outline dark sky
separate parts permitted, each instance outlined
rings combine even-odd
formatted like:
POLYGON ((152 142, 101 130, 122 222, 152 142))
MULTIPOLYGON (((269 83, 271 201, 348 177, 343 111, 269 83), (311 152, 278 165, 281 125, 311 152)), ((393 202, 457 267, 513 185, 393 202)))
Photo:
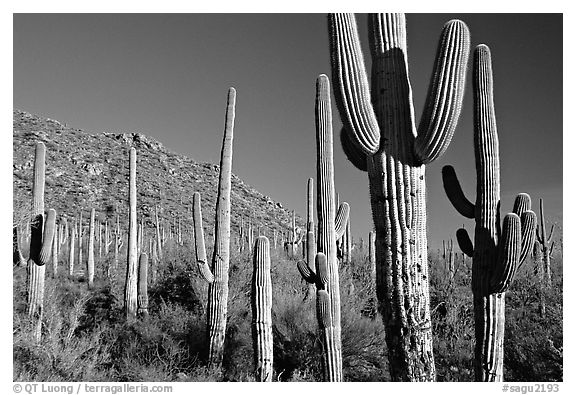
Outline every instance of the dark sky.
MULTIPOLYGON (((236 174, 263 193, 304 215, 307 177, 315 177, 315 143, 314 112, 315 78, 322 73, 330 75, 326 14, 15 14, 13 21, 13 69, 14 107, 65 122, 70 126, 92 131, 140 132, 158 138, 169 149, 201 161, 218 163, 223 129, 227 87, 237 88, 237 98, 233 169, 236 174)), ((513 198, 518 192, 529 192, 536 206, 538 198, 544 198, 548 216, 555 221, 562 220, 562 14, 407 14, 408 60, 417 121, 424 101, 440 31, 445 22, 454 18, 462 19, 470 27, 472 47, 483 42, 492 49, 496 112, 500 142, 502 206, 504 213, 511 210, 513 198)), ((453 235, 459 225, 473 230, 473 222, 463 218, 452 208, 443 191, 440 174, 443 164, 454 164, 470 200, 475 201, 475 169, 473 150, 471 67, 470 61, 464 106, 458 128, 446 154, 427 167, 429 238, 434 248, 453 235)), ((366 174, 355 169, 345 158, 335 137, 336 188, 342 199, 350 203, 353 234, 365 237, 372 227, 366 174)), ((368 64, 366 15, 358 14, 357 18, 368 64)), ((334 137, 340 130, 340 120, 334 106, 334 137)))

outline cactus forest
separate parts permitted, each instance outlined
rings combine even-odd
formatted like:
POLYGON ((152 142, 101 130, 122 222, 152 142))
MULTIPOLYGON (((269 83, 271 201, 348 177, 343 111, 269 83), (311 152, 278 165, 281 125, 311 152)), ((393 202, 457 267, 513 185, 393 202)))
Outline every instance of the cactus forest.
MULTIPOLYGON (((236 20, 245 33, 228 31, 225 38, 177 15, 141 15, 124 15, 121 27, 103 15, 90 19, 105 35, 116 34, 114 43, 101 38, 66 61, 71 92, 82 92, 73 100, 57 97, 46 112, 60 120, 58 105, 73 107, 92 94, 138 86, 144 91, 99 99, 110 115, 105 127, 136 112, 158 123, 132 122, 133 129, 183 130, 181 134, 126 132, 88 132, 41 115, 42 105, 27 105, 19 71, 15 71, 15 108, 13 112, 13 381, 195 382, 200 381, 312 382, 367 381, 434 382, 563 381, 563 298, 561 166, 561 123, 548 123, 549 113, 522 108, 529 100, 549 100, 531 89, 545 90, 551 74, 521 64, 522 50, 540 42, 497 39, 512 27, 486 28, 490 14, 453 16, 438 23, 441 15, 369 14, 291 15, 304 24, 286 43, 275 42, 249 21, 274 18, 265 29, 295 30, 277 16, 235 15, 205 16, 215 24, 236 20), (209 44, 233 49, 242 34, 251 35, 253 53, 282 48, 275 58, 251 58, 246 67, 234 67, 234 56, 244 57, 240 49, 209 52, 209 44), (116 83, 92 80, 80 66, 84 56, 98 62, 93 75, 109 75, 116 83), (165 105, 164 91, 179 98, 191 88, 195 102, 165 105), (139 28, 152 33, 135 48, 127 44, 139 28), (556 152, 535 159, 529 151, 556 144, 556 152), (192 31, 182 41, 171 33, 183 27, 192 31), (187 71, 197 62, 207 62, 202 72, 187 71), (167 58, 152 61, 146 48, 167 58), (245 75, 262 79, 256 88, 245 75), (268 106, 280 107, 274 114, 266 113, 268 106), (530 132, 542 123, 550 129, 530 132)), ((15 16, 15 66, 31 43, 30 17, 15 16)), ((78 30, 78 41, 90 26, 59 15, 60 26, 48 35, 78 30)), ((542 23, 562 25, 562 17, 548 15, 542 23)), ((72 123, 90 122, 89 110, 72 123)), ((563 39, 549 28, 548 42, 563 39)), ((541 17, 528 14, 526 26, 541 17)), ((551 66, 550 59, 533 60, 551 66)))

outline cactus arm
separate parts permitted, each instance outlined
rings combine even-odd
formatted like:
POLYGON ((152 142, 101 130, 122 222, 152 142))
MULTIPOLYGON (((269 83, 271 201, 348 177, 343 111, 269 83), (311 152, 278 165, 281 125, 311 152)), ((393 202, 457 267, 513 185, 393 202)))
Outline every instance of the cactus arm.
POLYGON ((499 245, 499 254, 496 266, 491 280, 492 284, 492 292, 497 293, 505 292, 509 287, 514 278, 519 262, 521 250, 521 220, 515 213, 510 213, 505 216, 502 229, 502 236, 499 245))
POLYGON ((329 14, 328 19, 330 42, 330 48, 334 87, 334 92, 338 108, 345 126, 350 133, 351 141, 367 155, 373 155, 378 151, 380 143, 380 132, 377 120, 371 103, 370 90, 357 30, 356 20, 353 14, 329 14))
POLYGON ((457 230, 456 235, 458 244, 460 248, 463 253, 470 257, 473 257, 474 252, 473 248, 473 244, 466 230, 467 229, 461 228, 457 230))
POLYGON ((517 215, 520 216, 526 211, 531 210, 531 200, 530 196, 526 193, 521 193, 516 196, 514 203, 512 212, 517 215))
POLYGON ((553 241, 550 246, 549 253, 550 258, 552 254, 554 248, 555 242, 553 241))
POLYGON ((313 284, 317 282, 318 280, 313 270, 310 268, 305 260, 299 260, 297 263, 297 268, 303 279, 308 283, 313 284))
POLYGON ((530 252, 534 244, 536 235, 535 228, 537 220, 536 214, 533 211, 529 210, 523 212, 520 217, 521 221, 521 251, 519 261, 519 267, 521 266, 530 252))
POLYGON ((340 140, 342 148, 347 158, 355 167, 361 171, 366 172, 368 171, 367 160, 367 155, 359 148, 353 143, 348 131, 343 127, 340 133, 340 140))
POLYGON ((201 275, 206 282, 211 283, 214 281, 214 277, 209 267, 207 262, 203 228, 202 222, 201 199, 200 193, 196 192, 193 195, 193 216, 195 244, 196 258, 197 267, 201 275))
POLYGON ((552 224, 549 236, 547 240, 547 244, 548 242, 549 244, 552 239, 554 233, 555 227, 556 224, 552 224))
POLYGON ((441 156, 447 148, 451 140, 460 115, 463 100, 467 66, 470 49, 470 33, 465 23, 459 20, 451 20, 445 24, 441 34, 435 62, 422 117, 418 129, 418 135, 415 142, 415 153, 422 163, 427 164, 441 156))
POLYGON ((348 202, 344 202, 340 204, 336 217, 335 226, 336 240, 340 239, 343 235, 346 229, 346 224, 348 223, 350 208, 348 202))
POLYGON ((44 229, 42 241, 42 246, 39 255, 38 264, 43 265, 47 264, 50 260, 52 252, 54 235, 55 235, 56 227, 55 220, 56 222, 56 211, 53 209, 49 209, 44 226, 44 229))
POLYGON ((475 218, 475 206, 466 197, 462 189, 454 169, 452 166, 448 165, 442 168, 442 179, 445 192, 448 198, 456 210, 465 217, 471 219, 475 218))

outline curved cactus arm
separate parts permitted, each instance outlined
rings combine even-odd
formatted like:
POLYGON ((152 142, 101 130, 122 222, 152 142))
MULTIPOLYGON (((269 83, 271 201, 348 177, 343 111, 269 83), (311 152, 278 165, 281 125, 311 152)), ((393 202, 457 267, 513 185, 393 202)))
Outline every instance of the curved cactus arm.
POLYGON ((320 252, 316 254, 315 262, 316 268, 316 285, 319 290, 324 288, 328 284, 329 278, 328 272, 327 259, 325 254, 320 252))
POLYGON ((521 227, 522 231, 521 240, 521 251, 519 261, 519 267, 521 266, 530 252, 535 242, 536 231, 535 230, 537 219, 536 215, 532 210, 527 210, 522 213, 520 217, 521 221, 521 227))
POLYGON ((470 257, 473 257, 474 250, 473 249, 473 244, 466 230, 467 229, 461 228, 457 230, 456 235, 459 247, 463 253, 470 257))
POLYGON ((442 168, 442 176, 445 192, 448 198, 456 210, 465 217, 471 219, 475 218, 475 206, 466 197, 462 189, 454 169, 452 166, 448 165, 442 168))
POLYGON ((204 280, 211 284, 214 280, 214 277, 208 265, 207 260, 204 240, 204 236, 202 222, 201 199, 199 192, 195 192, 193 196, 193 211, 194 233, 195 240, 196 262, 200 273, 204 280))
POLYGON ((373 155, 378 151, 380 143, 380 132, 377 120, 371 103, 370 88, 365 69, 364 61, 357 30, 356 20, 353 14, 329 14, 328 19, 330 42, 330 48, 334 87, 334 94, 344 125, 350 132, 351 141, 366 154, 373 155))
POLYGON ((299 260, 297 263, 297 268, 303 279, 307 282, 312 284, 317 282, 318 280, 313 270, 310 268, 305 260, 299 260))
POLYGON ((492 292, 497 293, 505 292, 509 287, 514 278, 519 262, 521 250, 521 220, 515 213, 510 213, 505 216, 502 229, 502 237, 499 244, 499 256, 491 278, 492 292))
POLYGON ((548 237, 547 241, 549 244, 552 239, 554 233, 555 227, 556 224, 552 224, 549 236, 548 237))
POLYGON ((348 202, 342 202, 339 207, 336 215, 335 226, 336 240, 340 239, 344 234, 349 217, 350 208, 348 202))
POLYGON ((422 163, 427 164, 441 156, 445 151, 450 143, 459 118, 462 106, 470 46, 470 33, 465 23, 459 20, 451 20, 444 25, 439 42, 433 73, 420 123, 418 129, 418 135, 415 142, 415 153, 422 163))
POLYGON ((367 159, 367 155, 359 148, 353 143, 352 139, 349 134, 345 127, 342 127, 340 134, 340 140, 342 148, 347 158, 355 167, 361 171, 366 172, 368 171, 367 159))
POLYGON ((56 212, 54 209, 50 209, 48 212, 44 227, 42 246, 40 252, 38 261, 39 265, 44 265, 50 261, 52 252, 54 238, 56 230, 56 212))
POLYGON ((531 210, 531 199, 528 193, 521 193, 516 196, 514 203, 512 212, 517 215, 520 216, 526 211, 531 210))
POLYGON ((550 246, 549 253, 549 255, 552 259, 552 253, 554 248, 555 242, 552 242, 550 246))

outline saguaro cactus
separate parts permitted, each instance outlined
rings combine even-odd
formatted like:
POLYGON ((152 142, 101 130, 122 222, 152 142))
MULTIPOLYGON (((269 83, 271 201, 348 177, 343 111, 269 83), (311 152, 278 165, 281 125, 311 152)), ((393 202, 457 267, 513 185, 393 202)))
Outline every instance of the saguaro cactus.
POLYGON ((476 162, 477 184, 476 204, 472 204, 464 195, 453 168, 449 166, 443 167, 443 178, 446 194, 458 212, 468 218, 474 218, 476 223, 475 227, 474 246, 464 228, 457 230, 457 239, 462 251, 473 258, 472 271, 472 288, 474 301, 476 346, 475 351, 475 376, 477 381, 503 381, 503 352, 505 309, 505 293, 513 280, 517 269, 525 259, 534 243, 536 216, 530 209, 530 197, 526 194, 520 194, 516 197, 513 212, 506 215, 501 229, 500 222, 500 171, 497 133, 493 97, 493 82, 490 49, 485 45, 480 45, 475 48, 474 57, 473 83, 474 91, 474 145, 476 162))
POLYGON ((27 311, 28 315, 34 323, 35 339, 39 342, 41 338, 41 332, 43 313, 44 287, 45 279, 45 270, 46 264, 50 261, 54 237, 56 213, 53 209, 49 210, 46 221, 44 217, 45 163, 46 149, 44 143, 40 142, 35 146, 34 174, 32 190, 32 216, 30 246, 29 258, 27 262, 27 311))
POLYGON ((145 252, 140 254, 139 264, 138 269, 138 286, 137 293, 138 313, 144 317, 148 317, 148 294, 147 290, 148 282, 148 256, 145 252))
MULTIPOLYGON (((155 206, 155 222, 156 238, 159 242, 161 240, 160 229, 160 224, 158 216, 158 206, 155 206)), ((161 260, 163 259, 162 246, 160 242, 157 243, 158 258, 161 260)))
POLYGON ((273 346, 272 323, 272 290, 269 242, 266 236, 259 236, 256 241, 254 249, 253 264, 252 291, 251 296, 252 318, 252 335, 254 352, 255 368, 255 377, 257 381, 271 381, 273 372, 273 346))
POLYGON ((553 224, 547 237, 546 232, 546 221, 544 213, 543 201, 541 198, 539 201, 540 223, 537 229, 536 235, 538 243, 540 246, 541 255, 542 259, 541 262, 546 285, 551 287, 551 280, 550 259, 554 246, 554 242, 551 242, 554 233, 555 225, 553 224))
POLYGON ((317 202, 318 236, 316 247, 318 252, 315 256, 316 270, 307 261, 298 261, 298 268, 301 275, 307 282, 316 284, 317 290, 317 315, 323 346, 324 381, 342 381, 342 364, 339 281, 336 239, 342 236, 346 226, 349 209, 347 202, 342 204, 336 216, 334 177, 332 120, 329 81, 327 75, 320 75, 316 82, 316 104, 315 109, 316 119, 317 165, 317 202))
POLYGON ((79 229, 78 236, 78 264, 81 268, 82 265, 83 257, 83 244, 82 246, 83 240, 83 224, 82 211, 80 211, 79 216, 79 220, 78 231, 79 229))
POLYGON ((94 277, 94 273, 95 267, 94 269, 95 259, 94 253, 95 231, 95 210, 93 207, 91 211, 89 227, 88 253, 87 267, 88 283, 88 287, 91 288, 93 287, 94 277))
POLYGON ((137 201, 136 178, 136 149, 132 147, 129 154, 129 219, 128 242, 127 267, 125 287, 124 305, 126 317, 128 321, 135 320, 137 311, 137 277, 138 273, 137 256, 137 218, 136 207, 137 201))
POLYGON ((68 273, 71 277, 72 276, 74 272, 74 268, 75 248, 76 230, 76 224, 73 224, 75 225, 70 227, 70 236, 69 255, 68 266, 69 270, 68 273))
POLYGON ((231 87, 228 91, 224 133, 220 160, 218 192, 216 204, 214 249, 211 268, 207 267, 204 244, 204 239, 201 220, 200 197, 198 193, 194 193, 194 219, 197 262, 203 276, 209 283, 207 310, 207 331, 209 343, 209 351, 208 360, 210 365, 219 366, 222 361, 226 326, 227 314, 230 238, 230 205, 231 175, 233 147, 233 132, 235 113, 236 90, 231 87))
POLYGON ((330 45, 335 97, 344 126, 340 136, 345 155, 357 168, 368 173, 373 218, 376 232, 377 282, 377 294, 384 322, 392 381, 430 381, 435 379, 429 302, 426 221, 425 165, 438 158, 448 147, 459 117, 462 102, 469 49, 469 34, 467 26, 462 21, 452 20, 445 25, 442 32, 423 114, 418 129, 415 123, 411 88, 408 75, 405 18, 403 14, 378 14, 369 16, 370 44, 372 59, 372 90, 368 83, 355 20, 353 14, 329 14, 330 45))

